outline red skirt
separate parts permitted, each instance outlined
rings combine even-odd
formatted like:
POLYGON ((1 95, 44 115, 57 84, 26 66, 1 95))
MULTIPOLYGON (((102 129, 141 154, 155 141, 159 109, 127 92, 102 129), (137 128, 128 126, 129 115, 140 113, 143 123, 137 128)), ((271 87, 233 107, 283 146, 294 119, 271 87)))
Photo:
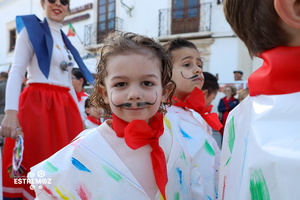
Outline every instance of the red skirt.
MULTIPOLYGON (((65 146, 83 130, 83 125, 78 108, 75 102, 69 92, 69 88, 46 84, 34 83, 25 88, 20 97, 19 104, 18 118, 24 134, 24 151, 22 164, 26 170, 22 176, 26 177, 31 167, 46 159, 65 146)), ((29 188, 30 184, 14 184, 14 180, 7 171, 8 167, 12 164, 12 151, 16 141, 10 138, 6 138, 4 143, 3 152, 3 163, 2 167, 3 183, 3 197, 30 199, 35 196, 34 191, 29 188)))

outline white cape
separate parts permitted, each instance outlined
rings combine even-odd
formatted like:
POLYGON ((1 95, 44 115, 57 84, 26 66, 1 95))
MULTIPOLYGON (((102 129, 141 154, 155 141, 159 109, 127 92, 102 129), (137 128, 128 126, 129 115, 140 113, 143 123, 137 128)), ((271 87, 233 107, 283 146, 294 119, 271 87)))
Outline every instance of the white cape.
POLYGON ((296 200, 300 199, 300 188, 299 184, 300 176, 300 133, 299 129, 300 121, 300 92, 282 95, 262 95, 254 97, 248 97, 229 114, 225 128, 221 158, 220 171, 219 194, 222 200, 248 200, 252 199, 261 200, 296 200))

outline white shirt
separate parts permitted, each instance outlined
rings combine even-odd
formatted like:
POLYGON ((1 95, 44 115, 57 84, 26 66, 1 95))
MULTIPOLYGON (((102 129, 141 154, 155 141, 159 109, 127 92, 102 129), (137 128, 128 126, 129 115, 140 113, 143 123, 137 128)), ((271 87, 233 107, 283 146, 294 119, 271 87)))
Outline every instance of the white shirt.
MULTIPOLYGON (((76 95, 72 85, 71 77, 71 73, 72 67, 67 70, 69 71, 64 71, 60 69, 60 63, 63 61, 70 62, 68 56, 69 55, 65 48, 65 45, 62 38, 60 30, 62 28, 62 24, 56 22, 51 20, 47 19, 52 36, 53 40, 53 47, 52 58, 50 67, 50 71, 48 79, 47 79, 39 68, 37 58, 30 40, 28 34, 26 27, 23 28, 17 38, 16 47, 15 49, 13 63, 9 75, 6 92, 6 105, 5 110, 18 110, 18 105, 21 88, 23 81, 25 77, 25 72, 28 72, 27 76, 28 80, 27 83, 44 83, 67 87, 71 89, 71 93, 76 103, 77 101, 76 95)), ((75 63, 73 56, 71 62, 75 63)))

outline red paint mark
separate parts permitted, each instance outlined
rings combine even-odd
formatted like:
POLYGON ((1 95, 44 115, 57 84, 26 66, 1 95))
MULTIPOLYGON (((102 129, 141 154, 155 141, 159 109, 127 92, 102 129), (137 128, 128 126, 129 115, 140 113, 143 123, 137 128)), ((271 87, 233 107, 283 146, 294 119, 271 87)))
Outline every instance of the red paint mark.
POLYGON ((55 199, 57 199, 57 197, 55 197, 51 190, 44 185, 42 185, 42 190, 43 190, 49 195, 55 199))
POLYGON ((76 189, 77 192, 79 196, 82 200, 90 200, 92 195, 91 196, 91 192, 86 188, 84 184, 80 184, 76 189))
POLYGON ((226 177, 225 175, 223 183, 223 187, 222 200, 224 200, 225 193, 226 185, 226 177))

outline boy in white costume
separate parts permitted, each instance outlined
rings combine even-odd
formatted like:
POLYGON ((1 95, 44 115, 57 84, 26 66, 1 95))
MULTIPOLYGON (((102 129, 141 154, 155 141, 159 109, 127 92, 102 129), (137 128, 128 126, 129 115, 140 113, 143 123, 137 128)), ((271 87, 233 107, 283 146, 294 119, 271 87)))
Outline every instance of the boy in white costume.
POLYGON ((161 45, 149 38, 132 33, 117 32, 108 35, 100 52, 101 59, 97 67, 96 84, 90 101, 94 106, 104 108, 106 114, 112 113, 112 120, 107 120, 97 128, 83 132, 77 139, 45 161, 32 168, 32 173, 36 174, 42 170, 45 172, 45 177, 51 179, 51 184, 32 185, 35 189, 36 194, 39 199, 71 198, 78 199, 137 199, 141 200, 160 199, 198 199, 202 193, 201 177, 197 166, 193 164, 191 159, 182 149, 168 129, 164 130, 162 113, 171 101, 174 85, 171 80, 172 73, 170 61, 161 45))
POLYGON ((224 7, 226 17, 235 32, 246 45, 252 56, 258 56, 264 60, 263 65, 250 76, 248 82, 250 96, 246 98, 229 114, 226 124, 221 156, 219 193, 223 200, 246 200, 255 199, 267 200, 300 199, 299 181, 300 177, 300 134, 299 130, 300 116, 300 108, 299 104, 300 94, 300 64, 299 60, 300 52, 300 5, 298 0, 225 0, 224 7))
POLYGON ((203 194, 200 199, 210 200, 214 199, 218 199, 218 179, 219 157, 220 150, 215 140, 210 133, 207 132, 207 128, 206 121, 217 130, 222 127, 216 113, 212 114, 208 113, 203 92, 201 91, 204 81, 202 70, 202 62, 200 58, 200 55, 195 45, 191 42, 181 38, 177 38, 168 42, 164 46, 172 61, 173 65, 172 73, 173 71, 172 79, 176 84, 176 88, 173 99, 174 103, 172 106, 167 109, 168 111, 165 117, 164 121, 168 129, 172 130, 183 148, 184 148, 188 155, 190 155, 195 165, 198 166, 201 174, 201 180, 203 187, 203 194))

